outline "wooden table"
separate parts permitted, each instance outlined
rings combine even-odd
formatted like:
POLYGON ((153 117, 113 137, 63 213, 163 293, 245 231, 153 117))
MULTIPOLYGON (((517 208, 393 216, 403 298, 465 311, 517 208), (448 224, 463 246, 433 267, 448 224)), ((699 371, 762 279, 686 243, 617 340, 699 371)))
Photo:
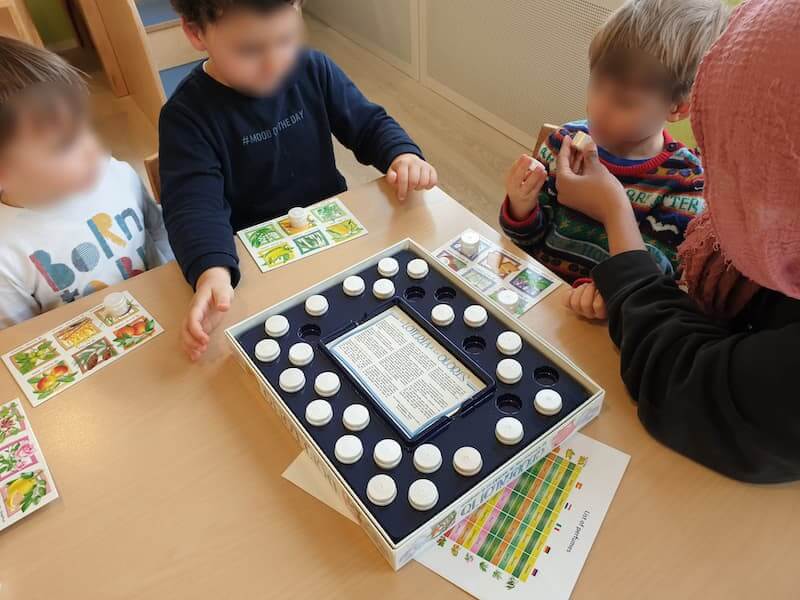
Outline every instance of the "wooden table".
MULTIPOLYGON (((222 336, 224 328, 408 236, 432 250, 469 226, 498 241, 499 235, 438 189, 398 204, 380 180, 342 197, 370 231, 368 236, 263 276, 241 250, 243 277, 231 315, 215 334, 212 350, 200 364, 191 364, 179 350, 179 330, 191 294, 174 263, 123 284, 156 316, 167 332, 128 357, 35 409, 25 404, 59 488, 61 499, 0 534, 0 600, 145 598, 149 599, 260 598, 461 598, 465 594, 415 562, 394 574, 359 528, 281 478, 282 471, 297 456, 298 448, 259 395, 254 382, 242 374, 222 336)), ((604 327, 579 320, 562 307, 563 288, 525 315, 524 322, 564 351, 607 390, 605 409, 584 433, 632 455, 632 460, 575 590, 574 598, 798 598, 795 540, 800 539, 799 485, 756 487, 730 481, 663 448, 645 433, 618 375, 619 360, 604 327)), ((0 352, 4 352, 63 322, 97 302, 95 296, 0 333, 0 352)), ((0 371, 0 400, 22 395, 4 367, 0 371)))

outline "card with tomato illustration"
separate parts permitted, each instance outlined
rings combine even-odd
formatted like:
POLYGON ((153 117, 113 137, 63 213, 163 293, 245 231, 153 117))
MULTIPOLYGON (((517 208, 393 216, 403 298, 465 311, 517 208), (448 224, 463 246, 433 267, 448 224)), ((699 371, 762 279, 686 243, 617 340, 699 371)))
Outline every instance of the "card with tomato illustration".
POLYGON ((156 331, 156 325, 155 320, 147 316, 142 316, 114 331, 115 336, 114 341, 117 346, 124 351, 126 351, 144 341, 153 335, 156 331))
POLYGON ((20 401, 16 399, 0 406, 0 431, 5 437, 0 444, 0 531, 57 498, 58 494, 53 479, 33 430, 27 425, 28 420, 20 401))
POLYGON ((62 329, 53 333, 56 339, 64 350, 68 350, 79 347, 84 343, 99 334, 100 330, 91 318, 87 316, 83 317, 71 323, 62 329))
POLYGON ((36 341, 31 345, 21 350, 14 352, 11 357, 12 363, 22 375, 26 374, 51 361, 59 357, 59 351, 56 349, 52 340, 46 338, 36 341))
POLYGON ((70 368, 64 360, 58 362, 53 366, 45 368, 36 375, 27 380, 35 397, 35 402, 32 398, 32 404, 36 406, 57 392, 70 385, 76 381, 76 373, 70 368))
POLYGON ((99 366, 107 363, 117 356, 118 352, 107 338, 102 338, 83 348, 72 356, 75 362, 83 374, 90 372, 99 366))

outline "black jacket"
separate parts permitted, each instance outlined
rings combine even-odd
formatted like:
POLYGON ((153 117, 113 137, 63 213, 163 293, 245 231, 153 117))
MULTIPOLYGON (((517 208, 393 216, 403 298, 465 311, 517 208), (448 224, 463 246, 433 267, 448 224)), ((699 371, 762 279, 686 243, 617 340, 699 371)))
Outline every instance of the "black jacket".
POLYGON ((770 290, 762 290, 734 322, 714 321, 701 312, 694 301, 681 291, 672 278, 663 276, 646 251, 636 251, 618 255, 596 267, 592 276, 608 307, 610 335, 621 351, 621 373, 625 384, 638 404, 639 418, 649 432, 661 442, 696 461, 733 478, 754 483, 774 483, 800 479, 800 302, 770 290))

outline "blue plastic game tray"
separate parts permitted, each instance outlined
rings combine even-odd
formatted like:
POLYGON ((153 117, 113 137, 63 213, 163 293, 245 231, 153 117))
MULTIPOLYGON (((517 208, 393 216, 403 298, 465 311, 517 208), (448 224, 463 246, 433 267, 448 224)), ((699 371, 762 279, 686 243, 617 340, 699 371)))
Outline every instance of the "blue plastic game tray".
MULTIPOLYGON (((511 472, 511 467, 544 455, 599 413, 604 391, 552 347, 465 284, 414 242, 407 240, 230 328, 227 334, 246 370, 258 378, 261 390, 328 478, 361 514, 364 528, 375 527, 393 553, 413 537, 434 536, 453 511, 461 511, 511 472), (451 351, 457 358, 487 381, 485 392, 464 403, 460 410, 411 439, 406 439, 365 389, 356 383, 325 348, 325 343, 394 304, 399 304, 451 351), (313 388, 316 375, 330 371, 338 373, 342 388, 330 401, 335 415, 323 428, 306 424, 305 409, 317 396, 313 388), (523 338, 523 348, 514 358, 523 365, 524 377, 518 384, 508 386, 495 378, 497 363, 506 357, 495 348, 499 333, 513 329, 523 338), (300 341, 314 346, 314 360, 303 368, 307 385, 297 393, 285 393, 279 386, 279 374, 291 366, 288 357, 289 348, 300 341), (290 332, 278 340, 282 355, 272 364, 259 363, 254 354, 256 344, 267 337, 263 326, 268 317, 282 313, 290 322, 290 332), (374 298, 371 285, 382 277, 377 270, 379 259, 392 256, 398 261, 401 270, 392 278, 397 295, 388 301, 374 298), (407 495, 410 484, 421 477, 435 483, 439 493, 438 504, 424 513, 410 506, 407 495), (397 498, 386 507, 375 506, 367 497, 367 482, 378 473, 390 474, 397 485, 397 498), (373 462, 373 448, 382 439, 395 439, 404 448, 401 462, 395 469, 383 470, 373 462), (422 443, 432 443, 440 449, 444 463, 434 474, 418 473, 413 463, 413 450, 422 443), (480 451, 484 463, 478 475, 466 478, 455 471, 452 464, 454 452, 467 445, 480 451), (357 435, 364 446, 364 456, 352 466, 339 463, 333 454, 336 441, 343 435, 357 435), (514 416, 524 424, 524 440, 513 446, 502 445, 495 437, 495 423, 504 416, 514 416), (370 426, 357 434, 346 429, 341 421, 344 408, 355 403, 369 407, 370 426), (534 409, 533 398, 541 389, 553 389, 561 395, 564 406, 558 415, 544 417, 534 409), (488 322, 478 329, 466 326, 462 318, 465 307, 481 304, 488 310, 488 322), (450 326, 438 327, 430 321, 431 309, 442 302, 451 305, 457 318, 450 326), (321 317, 310 317, 305 310, 305 300, 316 293, 326 296, 330 309, 321 317), (362 277, 367 287, 362 296, 350 297, 343 292, 342 281, 353 274, 362 277), (405 266, 416 257, 427 261, 430 271, 423 281, 409 278, 405 266)), ((393 562, 396 569, 410 556, 405 556, 393 562)))

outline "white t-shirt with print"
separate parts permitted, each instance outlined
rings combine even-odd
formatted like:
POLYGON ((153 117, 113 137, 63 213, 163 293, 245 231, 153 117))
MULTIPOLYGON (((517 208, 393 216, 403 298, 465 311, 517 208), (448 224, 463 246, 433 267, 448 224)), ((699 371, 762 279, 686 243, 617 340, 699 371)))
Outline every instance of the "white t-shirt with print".
POLYGON ((7 327, 160 265, 173 258, 167 239, 160 208, 153 202, 135 171, 127 163, 108 158, 98 181, 91 191, 43 207, 17 208, 0 203, 0 329, 7 327))

